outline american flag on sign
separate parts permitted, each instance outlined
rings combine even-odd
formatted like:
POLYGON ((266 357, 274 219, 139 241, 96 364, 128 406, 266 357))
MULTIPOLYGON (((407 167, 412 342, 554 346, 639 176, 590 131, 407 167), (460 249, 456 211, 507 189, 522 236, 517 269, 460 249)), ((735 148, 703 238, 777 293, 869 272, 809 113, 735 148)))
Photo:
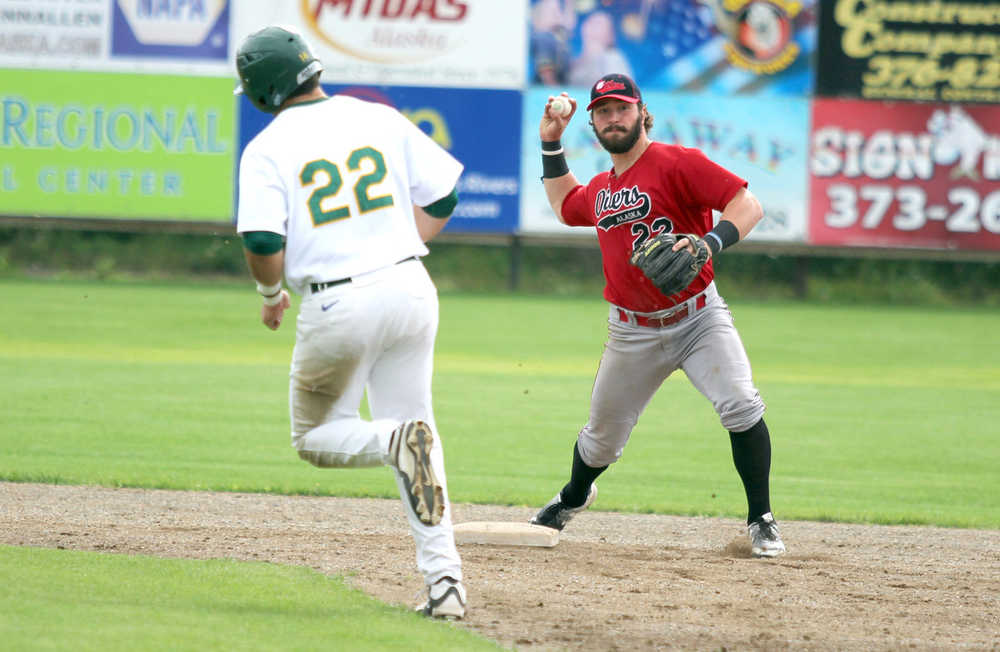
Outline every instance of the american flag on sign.
POLYGON ((575 3, 576 7, 589 6, 589 11, 577 11, 575 36, 569 41, 575 57, 587 47, 580 28, 593 13, 609 14, 615 23, 616 48, 626 57, 636 81, 644 90, 672 90, 726 94, 751 94, 810 95, 814 77, 811 61, 816 49, 816 0, 806 0, 796 3, 747 0, 741 3, 718 0, 607 0, 575 3))

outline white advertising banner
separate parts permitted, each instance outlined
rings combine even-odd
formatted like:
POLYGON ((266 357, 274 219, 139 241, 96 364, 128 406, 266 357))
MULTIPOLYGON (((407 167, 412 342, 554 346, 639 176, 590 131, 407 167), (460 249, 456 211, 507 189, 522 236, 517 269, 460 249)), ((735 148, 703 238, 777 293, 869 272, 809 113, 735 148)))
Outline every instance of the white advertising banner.
POLYGON ((101 72, 124 72, 235 77, 233 65, 229 58, 230 0, 0 0, 0 68, 70 70, 101 72))
POLYGON ((274 2, 270 0, 243 0, 233 3, 232 47, 236 49, 245 36, 268 25, 281 24, 297 28, 305 37, 324 64, 323 81, 333 83, 357 83, 379 85, 404 85, 520 89, 524 83, 527 40, 526 27, 527 3, 519 0, 305 0, 274 2))
POLYGON ((12 68, 21 67, 43 67, 66 68, 77 67, 106 57, 110 9, 107 0, 0 0, 0 66, 12 68))

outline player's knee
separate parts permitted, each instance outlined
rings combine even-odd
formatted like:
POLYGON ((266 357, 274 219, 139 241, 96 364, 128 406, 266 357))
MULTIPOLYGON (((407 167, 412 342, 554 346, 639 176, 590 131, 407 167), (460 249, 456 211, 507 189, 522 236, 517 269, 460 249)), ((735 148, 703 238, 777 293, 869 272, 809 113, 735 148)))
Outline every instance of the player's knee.
POLYGON ((330 468, 330 460, 324 460, 322 452, 310 450, 306 449, 305 445, 306 443, 305 438, 302 434, 292 433, 292 445, 295 448, 300 459, 320 468, 330 468))
POLYGON ((323 452, 305 450, 299 449, 297 452, 300 459, 309 463, 314 466, 321 468, 329 468, 334 465, 329 464, 330 460, 324 460, 323 452))
MULTIPOLYGON (((597 468, 611 465, 621 457, 624 445, 608 444, 609 439, 602 437, 597 437, 592 430, 585 428, 579 435, 577 444, 581 460, 588 466, 597 468)), ((616 437, 614 441, 620 441, 616 437)))
POLYGON ((718 411, 722 427, 731 432, 743 432, 753 427, 762 417, 766 409, 759 395, 750 400, 724 407, 718 411))

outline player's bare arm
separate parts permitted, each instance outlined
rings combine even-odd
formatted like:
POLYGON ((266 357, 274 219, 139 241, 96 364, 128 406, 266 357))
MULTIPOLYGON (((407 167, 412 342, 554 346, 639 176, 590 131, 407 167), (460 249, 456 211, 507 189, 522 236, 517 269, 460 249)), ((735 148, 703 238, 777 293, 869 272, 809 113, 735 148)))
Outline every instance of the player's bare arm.
POLYGON ((745 238, 763 217, 763 210, 757 198, 746 188, 741 188, 726 206, 720 216, 720 220, 726 220, 734 224, 739 232, 741 239, 745 238))
POLYGON ((423 242, 428 242, 439 234, 445 227, 458 203, 457 189, 453 189, 448 195, 424 207, 414 205, 414 216, 418 232, 423 242))
POLYGON ((577 109, 577 101, 562 92, 559 96, 550 96, 543 113, 539 132, 542 143, 543 167, 543 183, 550 206, 559 221, 565 223, 561 211, 564 198, 580 183, 565 163, 565 157, 560 140, 565 129, 577 109))
MULTIPOLYGON (((737 240, 742 240, 747 236, 763 217, 763 210, 757 198, 746 188, 741 188, 725 207, 720 216, 719 223, 723 231, 728 227, 722 222, 727 222, 736 228, 734 235, 738 234, 737 240)), ((690 243, 687 238, 680 238, 673 248, 676 251, 686 246, 691 253, 696 253, 694 243, 690 243)), ((715 254, 715 249, 709 246, 709 259, 715 254)), ((716 232, 721 229, 718 225, 712 232, 716 232)), ((735 244, 735 242, 725 242, 725 245, 735 244)), ((724 244, 720 239, 719 244, 724 244)))
POLYGON ((450 217, 441 219, 432 217, 421 207, 414 205, 414 215, 417 228, 420 237, 423 242, 428 242, 438 235, 445 227, 450 217))
POLYGON ((251 274, 257 283, 258 291, 262 296, 261 319, 262 323, 272 330, 276 330, 280 327, 285 310, 290 307, 290 297, 287 291, 281 287, 284 265, 284 252, 283 248, 274 253, 255 253, 248 247, 254 247, 259 251, 268 250, 253 242, 253 238, 247 238, 245 242, 244 254, 251 274))

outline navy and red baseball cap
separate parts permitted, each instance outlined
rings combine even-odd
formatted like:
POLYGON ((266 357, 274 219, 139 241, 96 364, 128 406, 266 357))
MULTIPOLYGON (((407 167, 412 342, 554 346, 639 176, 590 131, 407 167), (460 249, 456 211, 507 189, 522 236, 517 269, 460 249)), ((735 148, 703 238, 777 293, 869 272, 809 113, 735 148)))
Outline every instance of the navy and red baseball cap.
POLYGON ((596 82, 591 90, 591 100, 586 109, 590 111, 596 103, 604 99, 612 98, 635 104, 642 101, 641 94, 635 82, 627 75, 615 73, 606 75, 596 82))

